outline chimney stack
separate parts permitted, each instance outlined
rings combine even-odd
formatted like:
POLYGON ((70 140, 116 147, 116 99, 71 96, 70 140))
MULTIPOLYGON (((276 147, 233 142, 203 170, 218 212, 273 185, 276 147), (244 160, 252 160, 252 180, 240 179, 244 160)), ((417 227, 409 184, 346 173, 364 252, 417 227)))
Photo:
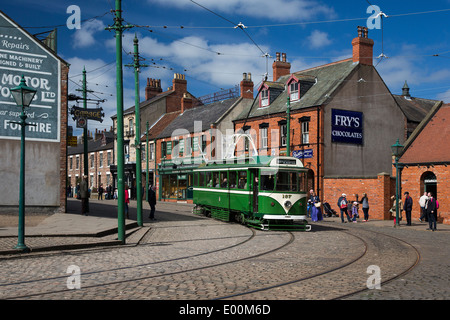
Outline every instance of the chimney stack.
POLYGON ((273 66, 273 81, 277 81, 280 77, 287 75, 291 74, 290 73, 291 64, 286 61, 286 53, 282 53, 282 60, 280 60, 280 54, 278 51, 276 54, 276 61, 274 61, 273 66))
POLYGON ((184 113, 184 111, 192 108, 193 106, 193 101, 192 97, 189 93, 185 92, 181 100, 181 112, 184 113))
POLYGON ((174 78, 172 82, 173 83, 173 87, 172 87, 174 91, 180 94, 180 96, 183 96, 183 93, 187 92, 187 82, 185 79, 185 75, 183 74, 174 73, 174 78))
POLYGON ((162 92, 161 84, 161 80, 147 78, 147 85, 145 89, 145 99, 148 100, 149 100, 157 95, 162 92))
POLYGON ((251 77, 251 73, 243 73, 243 79, 240 84, 241 97, 245 99, 252 99, 254 98, 253 89, 254 85, 252 80, 251 77))
POLYGON ((373 51, 374 41, 368 38, 368 28, 366 27, 358 26, 358 38, 353 39, 352 43, 353 47, 353 62, 358 62, 361 64, 366 65, 373 66, 373 51))

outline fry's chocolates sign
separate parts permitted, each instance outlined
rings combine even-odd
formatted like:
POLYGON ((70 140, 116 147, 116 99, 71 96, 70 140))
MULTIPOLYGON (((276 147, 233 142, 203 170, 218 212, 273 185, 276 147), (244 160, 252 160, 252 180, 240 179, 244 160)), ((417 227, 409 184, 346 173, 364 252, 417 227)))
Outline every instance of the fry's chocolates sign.
POLYGON ((332 142, 338 142, 342 143, 362 145, 363 143, 363 113, 359 112, 350 111, 344 110, 332 109, 332 142))

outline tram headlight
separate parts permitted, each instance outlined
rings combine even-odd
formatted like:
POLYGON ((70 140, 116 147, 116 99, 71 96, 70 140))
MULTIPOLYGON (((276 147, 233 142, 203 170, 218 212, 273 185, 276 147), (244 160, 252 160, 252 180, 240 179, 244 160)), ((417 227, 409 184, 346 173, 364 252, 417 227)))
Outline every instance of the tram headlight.
POLYGON ((291 201, 286 201, 284 204, 285 207, 287 208, 291 208, 292 206, 292 205, 291 201))

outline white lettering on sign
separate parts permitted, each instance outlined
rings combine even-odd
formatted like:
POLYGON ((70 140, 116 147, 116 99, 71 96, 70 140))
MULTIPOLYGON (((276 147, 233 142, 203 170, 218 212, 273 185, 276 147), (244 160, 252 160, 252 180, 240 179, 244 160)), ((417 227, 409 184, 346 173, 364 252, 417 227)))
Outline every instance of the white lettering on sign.
POLYGON ((358 128, 360 127, 360 119, 356 117, 352 117, 340 115, 335 115, 335 118, 334 125, 339 126, 351 127, 358 128))

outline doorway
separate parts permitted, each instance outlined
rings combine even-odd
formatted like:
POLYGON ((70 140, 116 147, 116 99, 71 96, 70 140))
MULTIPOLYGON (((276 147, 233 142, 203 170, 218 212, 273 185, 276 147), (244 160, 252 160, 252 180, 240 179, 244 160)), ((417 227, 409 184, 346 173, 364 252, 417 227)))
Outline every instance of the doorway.
POLYGON ((423 181, 424 191, 428 193, 429 192, 431 192, 436 199, 438 198, 437 189, 437 180, 436 175, 432 172, 427 172, 422 175, 422 179, 421 180, 423 181))

